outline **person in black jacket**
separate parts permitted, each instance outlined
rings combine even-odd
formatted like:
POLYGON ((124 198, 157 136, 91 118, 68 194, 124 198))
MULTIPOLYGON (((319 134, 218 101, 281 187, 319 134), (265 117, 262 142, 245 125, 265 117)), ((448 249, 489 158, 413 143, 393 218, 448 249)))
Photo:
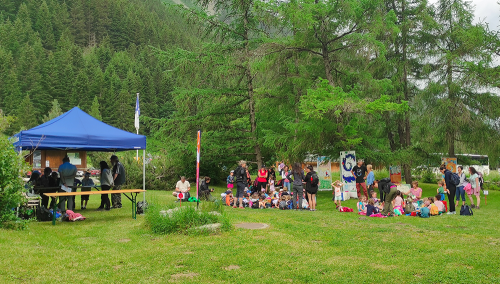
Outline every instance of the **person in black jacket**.
POLYGON ((314 184, 313 181, 313 177, 316 173, 311 165, 308 165, 306 169, 307 173, 305 179, 304 179, 306 183, 306 191, 308 199, 309 205, 311 211, 316 211, 316 195, 318 191, 318 183, 314 184))
POLYGON ((208 185, 210 183, 211 179, 209 176, 205 177, 203 181, 202 180, 200 185, 199 192, 199 196, 200 200, 212 201, 213 199, 213 198, 210 193, 214 191, 214 188, 210 189, 208 185))
POLYGON ((236 199, 238 199, 239 208, 243 209, 243 195, 246 187, 248 186, 247 181, 246 162, 242 160, 242 161, 239 162, 239 165, 234 172, 235 179, 236 181, 237 189, 235 197, 236 198, 233 205, 233 208, 236 208, 236 199))
POLYGON ((374 188, 378 188, 385 192, 385 196, 384 205, 383 209, 382 214, 387 215, 394 214, 392 201, 396 198, 397 192, 397 186, 393 183, 390 180, 390 178, 386 178, 381 180, 377 180, 373 183, 374 188))

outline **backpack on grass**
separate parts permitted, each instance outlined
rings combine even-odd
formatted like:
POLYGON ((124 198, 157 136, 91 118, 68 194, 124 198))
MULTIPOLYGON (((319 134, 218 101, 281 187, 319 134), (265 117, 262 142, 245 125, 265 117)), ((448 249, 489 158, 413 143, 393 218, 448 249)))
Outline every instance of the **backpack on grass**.
POLYGON ((51 211, 44 206, 41 206, 37 211, 37 217, 38 221, 43 222, 48 221, 52 221, 52 216, 53 218, 51 211))
POLYGON ((423 218, 429 218, 430 216, 430 209, 426 207, 422 207, 420 210, 420 217, 423 218))
POLYGON ((464 206, 463 204, 460 210, 460 215, 467 216, 472 216, 473 214, 473 212, 471 208, 466 204, 464 206))
POLYGON ((286 201, 283 200, 279 202, 279 209, 282 210, 286 210, 288 209, 288 205, 286 201))
POLYGON ((407 202, 404 209, 406 214, 410 214, 410 213, 415 211, 415 207, 412 202, 407 202))

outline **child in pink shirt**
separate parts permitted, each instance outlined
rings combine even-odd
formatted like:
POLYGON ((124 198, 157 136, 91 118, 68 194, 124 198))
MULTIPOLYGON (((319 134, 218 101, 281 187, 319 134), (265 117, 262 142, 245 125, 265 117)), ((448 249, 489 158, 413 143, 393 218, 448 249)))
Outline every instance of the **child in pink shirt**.
POLYGON ((445 213, 446 210, 445 207, 444 203, 441 200, 441 196, 442 195, 438 194, 435 196, 435 200, 434 204, 438 207, 439 212, 444 213, 445 213))

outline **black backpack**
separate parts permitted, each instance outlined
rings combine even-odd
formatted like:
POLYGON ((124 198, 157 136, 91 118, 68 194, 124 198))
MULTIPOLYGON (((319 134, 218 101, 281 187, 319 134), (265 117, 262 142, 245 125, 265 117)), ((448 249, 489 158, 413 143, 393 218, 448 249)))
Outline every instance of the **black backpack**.
POLYGON ((390 186, 391 182, 390 178, 383 178, 385 179, 381 179, 378 183, 379 190, 381 190, 386 193, 389 193, 390 191, 390 186))
POLYGON ((313 186, 317 186, 319 183, 319 178, 316 172, 313 172, 311 176, 311 185, 313 186))
POLYGON ((472 216, 473 214, 473 212, 471 208, 466 204, 464 206, 463 204, 460 210, 460 215, 468 216, 472 216))
POLYGON ((141 201, 137 202, 137 208, 136 213, 139 214, 144 214, 145 210, 149 207, 148 206, 147 202, 146 202, 141 201))
POLYGON ((43 222, 48 221, 52 221, 52 214, 48 208, 47 210, 47 208, 43 206, 38 209, 40 210, 37 210, 37 217, 38 221, 43 222))
POLYGON ((460 178, 457 173, 451 173, 451 182, 456 186, 460 184, 460 178))

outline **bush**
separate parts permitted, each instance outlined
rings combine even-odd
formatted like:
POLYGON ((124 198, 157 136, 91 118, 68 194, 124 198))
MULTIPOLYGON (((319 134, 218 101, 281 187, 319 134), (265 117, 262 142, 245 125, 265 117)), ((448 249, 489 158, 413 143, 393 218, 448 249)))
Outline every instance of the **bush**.
POLYGON ((185 234, 208 234, 208 231, 194 230, 192 229, 205 225, 218 223, 222 224, 220 231, 226 231, 231 229, 231 225, 229 219, 223 211, 223 206, 218 202, 204 202, 200 203, 200 209, 196 210, 196 203, 188 204, 186 201, 186 205, 179 208, 172 206, 166 209, 163 208, 157 205, 150 205, 146 213, 146 222, 153 233, 160 234, 170 234, 174 233, 185 234), (172 213, 163 216, 160 211, 166 211, 170 209, 172 213), (214 214, 212 213, 217 211, 220 215, 214 214))
POLYGON ((491 172, 487 175, 484 175, 483 178, 485 182, 498 183, 500 183, 500 174, 499 172, 495 170, 496 171, 489 171, 491 172))
MULTIPOLYGON (((12 228, 13 223, 20 221, 16 216, 15 208, 19 205, 25 203, 26 200, 23 194, 24 191, 25 193, 24 182, 21 177, 20 173, 26 169, 26 165, 20 156, 15 151, 10 142, 4 137, 0 137, 0 227, 8 227, 12 228)), ((17 225, 13 227, 20 228, 17 225)), ((19 226, 22 228, 25 226, 19 226)))
POLYGON ((390 176, 389 170, 388 169, 384 167, 383 169, 379 170, 375 170, 374 172, 375 178, 376 180, 380 180, 385 178, 389 178, 390 176))

